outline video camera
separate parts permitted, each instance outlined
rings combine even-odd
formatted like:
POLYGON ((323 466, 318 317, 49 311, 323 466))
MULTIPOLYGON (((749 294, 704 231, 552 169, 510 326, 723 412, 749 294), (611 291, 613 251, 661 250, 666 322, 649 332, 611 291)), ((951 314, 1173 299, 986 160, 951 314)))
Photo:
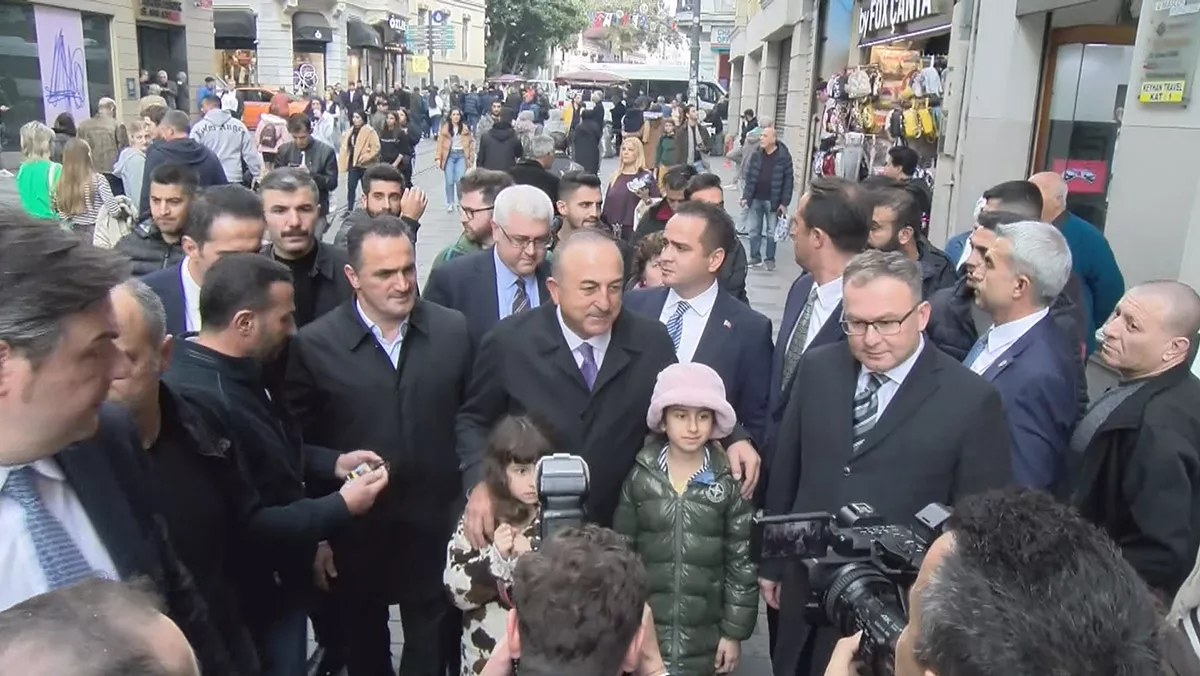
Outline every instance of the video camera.
POLYGON ((915 580, 929 544, 939 535, 951 511, 943 505, 934 502, 916 514, 914 527, 890 525, 867 503, 853 503, 841 508, 835 516, 825 512, 769 516, 757 515, 752 530, 751 551, 757 553, 759 559, 802 559, 808 573, 809 594, 806 604, 806 620, 813 625, 832 625, 847 637, 861 630, 863 634, 857 657, 878 675, 890 676, 893 672, 896 641, 908 622, 906 591, 915 580))
POLYGON ((582 525, 585 515, 583 505, 590 487, 590 472, 586 461, 580 456, 563 453, 556 453, 539 459, 536 468, 536 486, 541 506, 541 518, 539 530, 532 545, 535 550, 546 540, 563 529, 582 525))

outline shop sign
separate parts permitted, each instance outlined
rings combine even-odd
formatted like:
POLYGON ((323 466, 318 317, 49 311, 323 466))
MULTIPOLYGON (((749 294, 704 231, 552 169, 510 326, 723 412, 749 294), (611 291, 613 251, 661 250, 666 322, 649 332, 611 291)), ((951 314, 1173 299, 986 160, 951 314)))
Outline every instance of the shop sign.
POLYGON ((139 0, 139 18, 174 23, 182 23, 183 3, 178 0, 139 0))
POLYGON ((429 70, 429 60, 427 56, 423 55, 414 55, 412 58, 409 71, 416 74, 427 73, 429 70))
POLYGON ((387 25, 394 31, 404 31, 406 27, 405 20, 401 16, 394 14, 388 14, 387 25))
POLYGON ((727 26, 721 26, 712 28, 711 39, 711 45, 712 49, 721 50, 729 50, 732 35, 734 28, 727 26))
POLYGON ((934 0, 861 0, 858 23, 858 35, 862 37, 885 31, 894 32, 898 26, 938 14, 934 0))
POLYGON ((1156 81, 1144 82, 1141 86, 1138 100, 1143 103, 1183 103, 1186 81, 1182 80, 1156 81))

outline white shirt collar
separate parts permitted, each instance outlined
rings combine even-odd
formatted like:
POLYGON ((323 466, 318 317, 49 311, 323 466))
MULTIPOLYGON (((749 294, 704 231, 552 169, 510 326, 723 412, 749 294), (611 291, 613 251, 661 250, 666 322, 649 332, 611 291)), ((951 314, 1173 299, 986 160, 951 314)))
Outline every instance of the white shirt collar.
POLYGON ((182 261, 180 274, 185 304, 185 310, 188 324, 185 328, 189 331, 198 331, 202 328, 199 310, 199 303, 201 292, 201 286, 192 276, 189 267, 189 258, 185 256, 182 261))
POLYGON ((842 301, 844 285, 842 276, 816 287, 817 291, 817 300, 821 307, 831 310, 842 301))
POLYGON ((24 465, 18 465, 6 466, 0 465, 0 488, 2 488, 11 472, 26 466, 32 466, 37 474, 50 479, 61 482, 66 480, 65 475, 55 461, 51 458, 43 458, 24 465))
MULTIPOLYGON (((695 297, 686 301, 692 310, 696 311, 701 317, 706 317, 711 311, 715 304, 719 289, 717 281, 715 279, 710 287, 695 297)), ((678 295, 674 289, 670 289, 663 309, 675 307, 680 301, 685 300, 678 295)))
POLYGON ((1048 314, 1048 308, 1044 308, 1024 317, 999 325, 994 325, 988 330, 987 347, 989 352, 994 353, 1002 351, 1012 345, 1048 314))
POLYGON ((382 330, 364 311, 359 300, 355 300, 355 307, 360 317, 369 330, 379 341, 393 343, 402 340, 406 333, 408 319, 407 316, 401 324, 400 329, 394 340, 388 341, 384 336, 382 330))
MULTIPOLYGON (((891 369, 881 374, 886 377, 887 381, 894 383, 898 386, 902 384, 912 369, 925 348, 926 342, 923 334, 921 334, 918 348, 907 359, 891 369)), ((860 378, 868 372, 864 367, 861 371, 860 378)))
POLYGON ((578 351, 579 347, 586 342, 591 345, 596 353, 595 357, 598 363, 602 356, 606 351, 611 339, 611 331, 586 339, 580 337, 566 325, 562 313, 561 308, 555 307, 557 319, 565 340, 569 348, 573 352, 578 351))

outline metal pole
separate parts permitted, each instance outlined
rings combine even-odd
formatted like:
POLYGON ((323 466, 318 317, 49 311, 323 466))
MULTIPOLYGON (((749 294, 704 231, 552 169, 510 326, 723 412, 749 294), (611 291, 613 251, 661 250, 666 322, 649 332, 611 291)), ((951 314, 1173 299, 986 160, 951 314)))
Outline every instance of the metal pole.
POLYGON ((429 63, 428 68, 429 85, 434 87, 434 68, 433 64, 434 56, 434 33, 433 10, 428 13, 427 39, 428 37, 428 59, 429 63))
POLYGON ((701 0, 690 0, 692 7, 693 22, 691 34, 691 44, 689 80, 688 104, 698 105, 698 92, 701 42, 701 0))

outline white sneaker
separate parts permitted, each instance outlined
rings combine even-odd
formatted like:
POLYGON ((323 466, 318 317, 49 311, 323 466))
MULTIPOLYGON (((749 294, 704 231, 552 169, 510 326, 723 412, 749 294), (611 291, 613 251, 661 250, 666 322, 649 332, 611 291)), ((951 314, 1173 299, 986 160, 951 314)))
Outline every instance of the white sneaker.
POLYGON ((452 204, 448 204, 446 208, 447 213, 451 213, 456 209, 456 205, 452 204))
POLYGON ((0 169, 0 177, 9 178, 13 177, 14 175, 12 172, 6 169, 0 169))

